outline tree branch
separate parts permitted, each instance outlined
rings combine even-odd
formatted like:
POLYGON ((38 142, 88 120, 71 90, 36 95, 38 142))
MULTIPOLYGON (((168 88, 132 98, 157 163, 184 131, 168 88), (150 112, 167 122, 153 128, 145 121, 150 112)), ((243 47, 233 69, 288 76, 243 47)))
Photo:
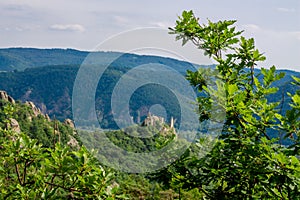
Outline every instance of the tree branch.
POLYGON ((17 159, 15 158, 14 157, 15 165, 15 169, 17 174, 18 180, 21 186, 22 185, 23 185, 21 178, 21 177, 17 163, 17 159))
POLYGON ((64 189, 65 190, 70 191, 74 191, 79 192, 81 191, 73 188, 69 188, 59 185, 52 183, 46 181, 45 183, 50 185, 53 186, 64 189))

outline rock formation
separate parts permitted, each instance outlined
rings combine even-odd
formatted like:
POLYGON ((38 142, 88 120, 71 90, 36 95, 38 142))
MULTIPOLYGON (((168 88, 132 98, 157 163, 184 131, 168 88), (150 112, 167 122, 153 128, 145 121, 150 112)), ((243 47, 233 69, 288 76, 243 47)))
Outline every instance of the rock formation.
POLYGON ((0 99, 7 101, 13 104, 15 104, 15 100, 10 96, 8 95, 6 91, 4 91, 0 90, 0 99))
POLYGON ((29 106, 32 110, 34 114, 35 118, 36 117, 39 115, 43 115, 44 117, 44 115, 39 108, 36 107, 34 103, 30 101, 26 101, 25 104, 29 106))
POLYGON ((68 144, 69 146, 74 148, 75 147, 79 147, 79 143, 78 142, 74 137, 70 136, 69 135, 70 140, 67 142, 67 146, 68 144))
POLYGON ((21 131, 20 126, 17 120, 12 118, 9 119, 10 121, 9 125, 12 130, 18 133, 22 132, 21 131))
POLYGON ((70 127, 74 129, 75 129, 75 126, 72 120, 70 119, 65 119, 64 123, 70 127))
MULTIPOLYGON (((13 118, 8 118, 4 125, 5 128, 13 131, 16 133, 20 133, 22 124, 21 122, 27 121, 32 122, 34 118, 39 117, 44 117, 45 120, 42 120, 41 123, 45 123, 45 125, 49 128, 53 127, 53 133, 56 139, 54 139, 54 143, 59 142, 61 142, 61 133, 66 134, 68 135, 63 135, 64 138, 66 136, 70 139, 67 143, 70 147, 75 148, 79 148, 79 143, 76 138, 77 131, 76 131, 74 123, 71 119, 66 119, 63 124, 55 119, 52 121, 49 116, 48 114, 44 114, 34 103, 30 101, 26 101, 24 105, 19 105, 19 103, 16 104, 14 99, 7 94, 7 92, 3 91, 0 90, 0 100, 7 102, 10 102, 15 105, 16 108, 21 108, 22 112, 22 115, 20 115, 20 120, 17 116, 13 118), (59 129, 59 125, 68 126, 74 131, 72 133, 69 128, 67 133, 65 130, 63 133, 59 129), (23 109, 25 104, 26 108, 27 109, 23 109), (27 111, 29 110, 30 112, 27 111)), ((17 138, 14 136, 12 136, 8 139, 14 140, 17 138)), ((29 131, 25 129, 21 131, 27 131, 29 131)), ((44 109, 45 111, 45 106, 44 109)))
POLYGON ((51 120, 48 114, 45 114, 45 117, 48 122, 51 122, 51 120))

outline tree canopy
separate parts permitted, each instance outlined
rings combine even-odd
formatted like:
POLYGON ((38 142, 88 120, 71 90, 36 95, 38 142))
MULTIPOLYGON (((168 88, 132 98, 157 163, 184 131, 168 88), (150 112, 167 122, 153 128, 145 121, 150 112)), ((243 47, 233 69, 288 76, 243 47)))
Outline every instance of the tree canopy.
MULTIPOLYGON (((115 171, 105 166, 96 159, 94 152, 79 144, 75 147, 68 146, 68 136, 75 136, 72 129, 55 120, 46 120, 45 116, 34 116, 29 107, 18 102, 15 103, 0 101, 0 199, 7 199, 300 199, 300 163, 299 159, 300 147, 300 77, 293 77, 293 81, 285 86, 297 88, 295 92, 286 94, 289 98, 274 100, 274 96, 285 97, 279 89, 277 83, 286 75, 272 66, 268 69, 262 68, 259 73, 255 72, 255 66, 267 58, 257 49, 253 38, 246 38, 242 36, 243 31, 236 30, 235 20, 201 23, 192 11, 184 11, 169 32, 184 44, 191 42, 216 62, 215 69, 200 68, 196 71, 187 71, 186 78, 199 94, 196 100, 198 106, 199 122, 204 125, 210 121, 219 126, 213 127, 220 133, 215 140, 210 136, 212 132, 208 128, 208 135, 200 137, 194 142, 182 141, 191 144, 181 157, 170 165, 154 173, 140 174, 130 174, 115 171), (15 131, 10 126, 12 118, 20 122, 21 131, 15 131), (57 126, 61 134, 60 140, 54 134, 57 126), (289 108, 282 109, 285 101, 289 104, 289 108)), ((172 140, 177 139, 172 131, 148 139, 129 136, 122 130, 105 132, 113 143, 126 151, 141 152, 148 152, 161 148, 172 140)), ((83 139, 89 141, 91 146, 97 145, 97 140, 101 140, 96 132, 83 139)), ((127 127, 136 133, 140 126, 127 127)), ((156 127, 148 127, 152 130, 156 127)))
MULTIPOLYGON (((205 53, 204 54, 214 59, 217 64, 214 72, 209 72, 211 76, 215 75, 219 83, 217 87, 210 86, 205 80, 208 72, 201 70, 195 72, 187 71, 187 80, 203 94, 198 99, 200 121, 209 120, 218 102, 213 99, 224 98, 220 94, 221 90, 225 91, 225 103, 220 105, 226 114, 221 134, 213 148, 205 157, 189 156, 185 161, 186 170, 178 170, 174 167, 174 182, 180 184, 185 188, 199 188, 208 199, 298 199, 300 195, 300 164, 299 160, 300 112, 300 99, 299 93, 289 94, 291 98, 291 109, 281 115, 280 108, 280 102, 271 102, 266 98, 272 94, 278 94, 278 88, 274 86, 274 83, 284 77, 284 73, 277 73, 274 65, 269 69, 262 68, 259 74, 254 74, 254 68, 258 62, 265 61, 265 57, 255 46, 253 37, 248 39, 242 36, 242 31, 237 31, 234 25, 236 21, 229 20, 214 22, 210 21, 206 24, 200 24, 200 20, 194 16, 193 11, 184 11, 176 22, 176 26, 170 29, 170 34, 175 34, 177 40, 182 40, 183 45, 190 41, 205 53), (289 145, 279 144, 282 139, 290 141, 289 145)), ((294 77, 294 84, 299 84, 299 78, 294 77)))

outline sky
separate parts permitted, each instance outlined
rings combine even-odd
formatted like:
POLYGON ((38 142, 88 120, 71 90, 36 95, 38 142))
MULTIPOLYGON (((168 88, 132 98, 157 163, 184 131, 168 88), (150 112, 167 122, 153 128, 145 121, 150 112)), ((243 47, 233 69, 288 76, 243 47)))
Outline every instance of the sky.
MULTIPOLYGON (((139 40, 147 40, 151 41, 155 39, 166 49, 176 52, 181 44, 177 42, 178 46, 174 47, 166 43, 165 37, 171 38, 175 44, 174 36, 168 34, 167 27, 173 27, 178 16, 185 10, 193 10, 196 16, 200 18, 200 23, 206 23, 208 18, 213 21, 232 19, 237 20, 236 26, 240 30, 245 30, 244 36, 254 38, 258 49, 266 55, 267 61, 259 66, 267 68, 274 65, 278 68, 300 71, 300 0, 253 0, 249 1, 241 0, 160 0, 62 0, 0 0, 0 48, 15 47, 60 48, 73 48, 81 50, 94 50, 102 44, 132 30, 153 27, 160 28, 161 33, 165 31, 164 37, 156 36, 155 38, 150 33, 144 37, 139 37, 139 40)), ((203 55, 191 45, 185 47, 184 57, 188 56, 191 61, 200 64, 209 64, 210 60, 202 59, 203 55)), ((122 41, 116 49, 105 48, 100 50, 129 50, 122 41)), ((134 41, 143 48, 143 41, 134 41)), ((135 35, 131 33, 131 39, 135 39, 135 35)), ((160 54, 161 50, 155 53, 160 54)))

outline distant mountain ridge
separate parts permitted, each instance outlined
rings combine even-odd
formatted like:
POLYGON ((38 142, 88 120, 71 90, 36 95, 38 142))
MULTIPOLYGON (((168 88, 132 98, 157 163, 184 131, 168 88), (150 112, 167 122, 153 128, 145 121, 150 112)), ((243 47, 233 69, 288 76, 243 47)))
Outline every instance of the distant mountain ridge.
POLYGON ((0 71, 11 71, 16 70, 20 71, 26 69, 26 68, 39 67, 50 65, 61 65, 80 64, 84 59, 87 56, 88 52, 84 51, 80 51, 72 49, 47 49, 25 48, 7 48, 3 49, 0 49, 0 71))
MULTIPOLYGON (((72 92, 75 79, 81 64, 89 53, 86 51, 80 51, 72 49, 45 49, 23 48, 11 48, 7 49, 0 49, 0 81, 0 90, 5 90, 14 98, 23 101, 32 101, 40 108, 42 112, 58 119, 72 118, 72 111, 71 107, 72 101, 72 92)), ((153 56, 130 54, 125 54, 114 52, 97 52, 104 64, 112 58, 121 56, 112 63, 110 68, 105 73, 99 82, 96 93, 96 106, 98 113, 98 118, 104 127, 112 128, 116 127, 112 119, 111 106, 110 102, 112 90, 120 78, 124 74, 134 67, 145 64, 154 63, 165 65, 185 75, 186 70, 193 70, 194 66, 190 63, 170 58, 166 58, 157 56, 153 56)), ((131 101, 132 115, 137 117, 137 111, 139 108, 139 115, 146 116, 148 107, 155 104, 162 104, 172 110, 167 110, 167 114, 176 118, 176 114, 181 109, 177 107, 175 101, 166 97, 167 91, 165 88, 154 85, 150 85, 138 89, 133 95, 131 101)), ((269 101, 281 101, 282 97, 286 100, 290 98, 286 93, 289 92, 293 94, 296 90, 295 86, 291 85, 292 76, 296 76, 300 77, 300 73, 288 70, 278 70, 278 72, 285 72, 286 76, 281 80, 275 83, 274 86, 279 87, 279 92, 269 97, 269 101)), ((283 112, 290 106, 284 101, 282 107, 283 112)), ((256 68, 255 73, 259 74, 260 70, 256 68)), ((213 67, 211 66, 202 66, 205 67, 213 67)))
MULTIPOLYGON (((32 68, 49 66, 62 65, 81 65, 85 59, 91 52, 72 49, 60 49, 56 48, 50 49, 24 48, 4 48, 0 50, 0 71, 4 72, 11 71, 22 71, 28 68, 32 68)), ((156 56, 148 55, 139 55, 126 53, 116 52, 109 52, 99 51, 91 53, 96 53, 99 58, 103 59, 103 62, 107 61, 111 61, 115 58, 118 58, 118 64, 122 63, 123 66, 126 65, 126 67, 131 67, 135 66, 139 64, 155 62, 155 63, 159 63, 175 68, 179 63, 185 68, 191 65, 191 63, 181 61, 171 58, 156 56)), ((176 71, 181 71, 181 69, 177 67, 176 71)))

